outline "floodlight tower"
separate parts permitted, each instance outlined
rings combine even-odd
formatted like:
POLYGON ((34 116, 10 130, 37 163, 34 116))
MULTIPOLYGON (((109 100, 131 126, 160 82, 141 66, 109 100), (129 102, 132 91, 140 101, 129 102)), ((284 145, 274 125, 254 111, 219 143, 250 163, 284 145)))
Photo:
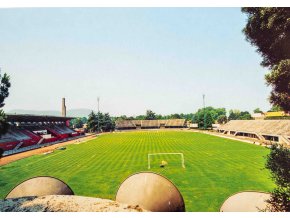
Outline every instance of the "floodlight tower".
POLYGON ((98 107, 98 134, 99 132, 99 103, 100 99, 101 98, 97 97, 98 107))

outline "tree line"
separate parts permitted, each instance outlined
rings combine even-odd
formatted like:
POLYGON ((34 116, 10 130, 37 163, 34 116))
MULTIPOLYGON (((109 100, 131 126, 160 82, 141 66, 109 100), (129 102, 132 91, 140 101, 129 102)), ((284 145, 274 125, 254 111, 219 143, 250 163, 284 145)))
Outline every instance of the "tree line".
POLYGON ((129 116, 129 117, 125 115, 119 116, 120 117, 115 117, 116 120, 154 120, 159 119, 157 120, 174 119, 182 119, 191 120, 193 115, 193 113, 186 114, 182 113, 178 114, 178 113, 167 115, 156 114, 156 113, 151 110, 147 110, 145 115, 129 116))

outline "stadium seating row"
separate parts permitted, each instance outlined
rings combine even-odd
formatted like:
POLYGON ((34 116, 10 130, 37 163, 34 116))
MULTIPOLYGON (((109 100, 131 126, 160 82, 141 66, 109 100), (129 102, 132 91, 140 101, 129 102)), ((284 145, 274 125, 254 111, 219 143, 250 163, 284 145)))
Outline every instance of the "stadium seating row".
POLYGON ((280 142, 281 140, 286 144, 290 143, 290 120, 231 120, 231 121, 221 126, 217 129, 217 131, 225 134, 230 134, 234 135, 247 134, 251 137, 250 133, 251 134, 255 135, 256 137, 261 139, 262 138, 267 139, 275 137, 275 140, 280 142))
POLYGON ((10 126, 10 127, 7 133, 3 135, 0 139, 0 149, 6 151, 15 149, 16 150, 25 147, 41 144, 49 143, 65 139, 70 137, 74 137, 80 134, 63 125, 50 124, 52 125, 20 126, 22 127, 10 126))
POLYGON ((116 123, 116 129, 136 129, 137 127, 146 128, 158 128, 162 127, 169 128, 181 128, 185 126, 185 119, 169 119, 167 120, 117 120, 116 123))

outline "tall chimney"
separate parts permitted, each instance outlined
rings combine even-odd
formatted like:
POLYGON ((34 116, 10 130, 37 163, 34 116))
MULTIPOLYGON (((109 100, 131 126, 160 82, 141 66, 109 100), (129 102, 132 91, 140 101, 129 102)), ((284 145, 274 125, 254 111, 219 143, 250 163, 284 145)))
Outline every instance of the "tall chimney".
POLYGON ((66 117, 66 111, 65 98, 62 98, 62 116, 65 117, 66 117))

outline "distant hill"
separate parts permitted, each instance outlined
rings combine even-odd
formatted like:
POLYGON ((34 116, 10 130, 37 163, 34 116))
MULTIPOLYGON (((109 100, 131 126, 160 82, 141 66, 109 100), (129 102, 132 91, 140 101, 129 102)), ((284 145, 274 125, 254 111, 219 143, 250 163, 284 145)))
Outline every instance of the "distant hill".
POLYGON ((80 117, 89 117, 87 116, 91 113, 92 109, 89 109, 84 108, 80 109, 72 109, 67 111, 67 116, 80 117))
MULTIPOLYGON (((36 110, 28 110, 16 109, 14 110, 6 111, 7 114, 24 114, 41 115, 57 116, 61 116, 61 112, 60 111, 50 110, 46 111, 36 110)), ((83 109, 72 109, 67 111, 67 116, 76 117, 88 117, 89 113, 93 110, 89 109, 81 108, 83 109)))

